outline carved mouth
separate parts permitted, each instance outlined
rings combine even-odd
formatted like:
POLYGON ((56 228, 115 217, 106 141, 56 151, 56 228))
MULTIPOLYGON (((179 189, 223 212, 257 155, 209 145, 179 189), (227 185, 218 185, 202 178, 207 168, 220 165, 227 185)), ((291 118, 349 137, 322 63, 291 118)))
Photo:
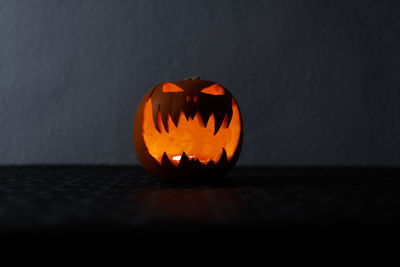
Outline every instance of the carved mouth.
POLYGON ((224 122, 225 122, 225 128, 229 127, 232 117, 233 113, 231 109, 227 111, 215 111, 213 112, 202 109, 202 106, 180 110, 174 111, 176 110, 168 111, 161 109, 166 109, 159 105, 158 107, 153 107, 153 118, 154 124, 157 130, 161 132, 162 125, 167 133, 169 132, 169 126, 168 119, 170 118, 173 123, 175 127, 178 127, 180 121, 183 114, 187 121, 194 120, 198 117, 201 122, 203 127, 207 127, 211 116, 213 117, 214 131, 215 136, 224 122), (159 118, 161 118, 161 124, 159 119, 159 118))
POLYGON ((150 98, 146 103, 144 108, 142 122, 142 136, 148 150, 152 157, 157 160, 159 164, 171 164, 177 167, 189 164, 194 165, 215 165, 229 162, 235 152, 240 136, 240 116, 238 108, 234 100, 232 103, 232 108, 231 112, 225 112, 205 113, 195 109, 180 110, 179 112, 163 112, 161 107, 154 109, 150 98))

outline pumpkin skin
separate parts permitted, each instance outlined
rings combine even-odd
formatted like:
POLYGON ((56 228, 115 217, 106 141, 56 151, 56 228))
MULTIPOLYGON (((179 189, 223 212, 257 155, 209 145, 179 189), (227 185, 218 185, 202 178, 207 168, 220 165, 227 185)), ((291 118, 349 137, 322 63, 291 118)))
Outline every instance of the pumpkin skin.
POLYGON ((134 143, 137 156, 147 172, 162 181, 169 182, 184 182, 208 180, 223 176, 234 166, 239 157, 242 143, 242 120, 239 108, 232 94, 219 84, 211 81, 203 80, 186 80, 182 81, 161 83, 152 88, 144 97, 140 103, 134 119, 134 143))

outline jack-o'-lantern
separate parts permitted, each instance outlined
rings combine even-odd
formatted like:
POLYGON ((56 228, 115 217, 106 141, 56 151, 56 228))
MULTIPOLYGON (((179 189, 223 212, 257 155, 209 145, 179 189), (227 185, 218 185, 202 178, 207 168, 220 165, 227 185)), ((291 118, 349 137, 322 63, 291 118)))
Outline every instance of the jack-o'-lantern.
POLYGON ((138 158, 147 172, 163 181, 189 181, 223 176, 233 167, 239 156, 242 140, 242 122, 239 108, 237 103, 229 91, 218 83, 192 78, 187 80, 175 82, 164 82, 153 87, 143 98, 137 110, 134 121, 134 143, 138 158))

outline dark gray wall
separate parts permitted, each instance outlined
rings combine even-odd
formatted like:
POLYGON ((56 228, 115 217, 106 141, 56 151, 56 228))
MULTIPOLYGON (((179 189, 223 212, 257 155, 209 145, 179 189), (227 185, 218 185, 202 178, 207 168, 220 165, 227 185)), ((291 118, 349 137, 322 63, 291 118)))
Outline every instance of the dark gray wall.
POLYGON ((0 164, 43 163, 90 163, 125 164, 138 163, 132 144, 132 121, 138 103, 147 90, 157 83, 196 75, 222 83, 237 97, 244 117, 245 139, 240 164, 296 165, 400 165, 400 1, 177 1, 82 1, 26 0, 0 1, 0 164))

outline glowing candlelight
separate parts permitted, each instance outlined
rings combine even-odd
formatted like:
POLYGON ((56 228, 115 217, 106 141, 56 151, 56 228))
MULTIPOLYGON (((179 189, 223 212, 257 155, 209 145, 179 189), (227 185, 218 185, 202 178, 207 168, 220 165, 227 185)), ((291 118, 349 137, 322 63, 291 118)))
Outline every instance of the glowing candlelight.
POLYGON ((176 161, 180 161, 181 157, 182 156, 175 156, 171 158, 176 161))
MULTIPOLYGON (((177 155, 179 156, 173 156, 172 159, 179 162, 181 160, 181 156, 177 155)), ((191 159, 195 158, 195 156, 193 156, 189 155, 188 158, 191 159)))

